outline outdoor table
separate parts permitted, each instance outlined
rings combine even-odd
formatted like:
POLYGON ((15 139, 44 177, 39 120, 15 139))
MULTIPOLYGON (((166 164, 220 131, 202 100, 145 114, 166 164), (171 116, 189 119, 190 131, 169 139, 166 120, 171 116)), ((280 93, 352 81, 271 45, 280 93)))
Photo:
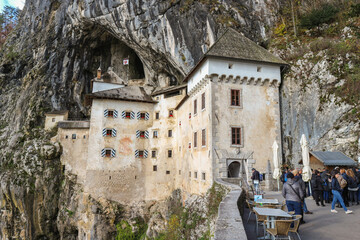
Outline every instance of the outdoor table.
POLYGON ((256 203, 269 204, 279 204, 279 203, 278 199, 258 199, 257 198, 256 203))
MULTIPOLYGON (((254 207, 253 210, 257 212, 257 214, 268 217, 267 218, 267 228, 275 228, 275 223, 274 221, 276 217, 281 217, 292 218, 292 216, 286 212, 280 209, 264 208, 254 207), (270 225, 271 223, 271 227, 270 225)), ((264 240, 266 237, 268 236, 264 236, 264 240)))

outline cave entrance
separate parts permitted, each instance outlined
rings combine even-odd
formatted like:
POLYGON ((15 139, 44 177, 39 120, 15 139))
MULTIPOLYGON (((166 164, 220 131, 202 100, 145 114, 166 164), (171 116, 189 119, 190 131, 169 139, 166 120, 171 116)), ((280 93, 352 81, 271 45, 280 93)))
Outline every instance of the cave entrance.
POLYGON ((102 37, 88 39, 88 44, 90 48, 89 55, 90 60, 91 58, 91 72, 96 73, 97 69, 101 67, 103 74, 107 71, 110 66, 113 72, 123 80, 127 81, 133 79, 144 79, 145 77, 144 65, 134 49, 133 49, 126 44, 105 31, 101 30, 95 31, 97 30, 93 30, 94 36, 100 36, 102 37), (124 65, 123 63, 124 59, 128 59, 129 65, 124 65))

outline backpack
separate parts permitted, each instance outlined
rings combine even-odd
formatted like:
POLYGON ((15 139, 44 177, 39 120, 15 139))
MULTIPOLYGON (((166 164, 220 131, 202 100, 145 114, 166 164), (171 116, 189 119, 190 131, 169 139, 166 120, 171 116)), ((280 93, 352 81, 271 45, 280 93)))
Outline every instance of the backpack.
POLYGON ((342 176, 338 178, 339 183, 341 188, 344 189, 346 187, 347 183, 347 182, 342 176))
POLYGON ((311 181, 311 186, 313 189, 317 188, 317 183, 315 178, 312 178, 311 181))

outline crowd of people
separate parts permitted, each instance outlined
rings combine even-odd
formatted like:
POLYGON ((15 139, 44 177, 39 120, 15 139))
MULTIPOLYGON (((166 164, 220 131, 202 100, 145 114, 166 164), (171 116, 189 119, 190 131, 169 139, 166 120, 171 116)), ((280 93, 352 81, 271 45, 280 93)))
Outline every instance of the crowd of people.
MULTIPOLYGON (((347 214, 353 213, 347 208, 350 204, 355 205, 359 205, 360 195, 359 186, 360 188, 360 172, 358 168, 346 169, 340 169, 339 167, 335 167, 330 173, 328 169, 315 169, 312 173, 311 181, 305 183, 302 178, 302 170, 294 170, 286 169, 282 174, 280 179, 284 184, 282 192, 283 197, 285 198, 288 211, 294 211, 296 215, 313 214, 307 208, 305 200, 306 196, 312 196, 318 206, 326 207, 325 203, 331 204, 331 213, 337 213, 335 205, 344 209, 347 214)), ((302 218, 302 223, 305 223, 303 216, 302 218)))

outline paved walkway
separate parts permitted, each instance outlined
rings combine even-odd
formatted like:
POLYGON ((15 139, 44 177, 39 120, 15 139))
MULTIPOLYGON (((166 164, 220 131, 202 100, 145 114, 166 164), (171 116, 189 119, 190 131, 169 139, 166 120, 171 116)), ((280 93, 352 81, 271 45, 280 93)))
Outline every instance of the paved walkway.
MULTIPOLYGON (((305 224, 300 225, 299 232, 302 240, 327 240, 360 239, 360 205, 351 206, 347 209, 354 210, 353 214, 346 214, 342 208, 335 208, 339 212, 335 214, 330 212, 331 204, 325 204, 327 207, 316 206, 316 204, 312 197, 306 198, 306 203, 309 210, 313 212, 313 215, 305 214, 304 216, 305 224)), ((256 239, 255 226, 255 216, 252 214, 248 224, 246 222, 249 212, 247 208, 245 208, 243 219, 245 229, 249 240, 256 239)), ((284 201, 280 192, 267 192, 264 197, 276 198, 280 201, 284 201)), ((297 239, 295 235, 292 239, 297 239)))

